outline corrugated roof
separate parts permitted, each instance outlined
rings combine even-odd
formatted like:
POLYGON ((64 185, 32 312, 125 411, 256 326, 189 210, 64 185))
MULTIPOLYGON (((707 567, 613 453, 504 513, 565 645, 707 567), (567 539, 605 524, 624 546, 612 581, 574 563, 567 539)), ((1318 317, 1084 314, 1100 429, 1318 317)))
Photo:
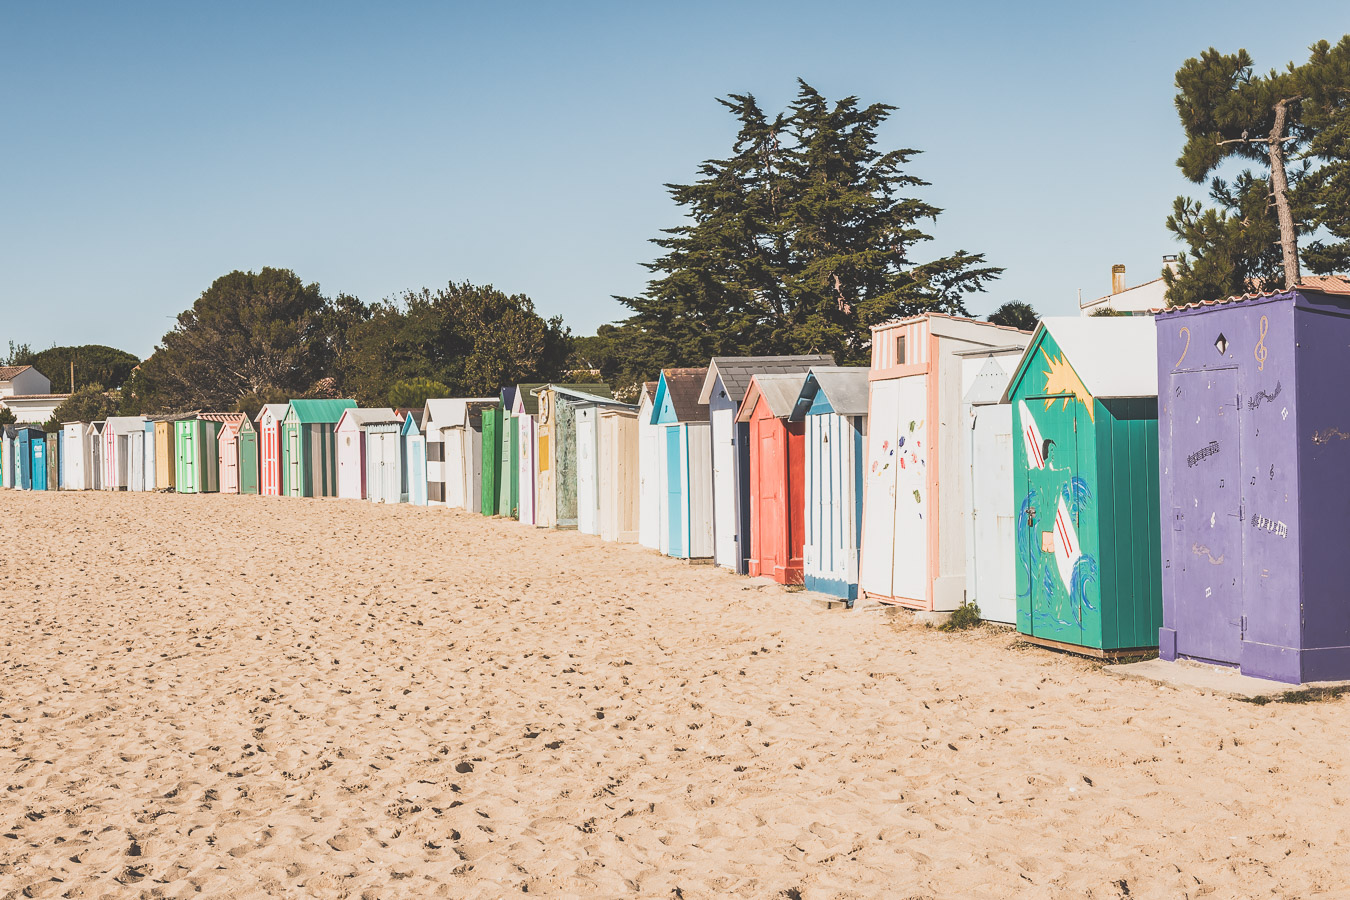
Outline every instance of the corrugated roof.
POLYGON ((0 366, 0 381, 10 381, 19 374, 26 370, 33 368, 29 365, 24 365, 20 366, 0 366))
POLYGON ((111 428, 115 434, 130 434, 144 431, 144 418, 140 416, 110 416, 105 419, 105 428, 111 428))
POLYGON ((229 413, 201 413, 196 418, 203 420, 231 424, 237 424, 245 417, 243 413, 235 412, 229 413))
POLYGON ((700 410, 699 392, 709 371, 707 368, 693 367, 671 368, 662 370, 662 378, 666 384, 666 391, 678 421, 697 421, 707 419, 707 411, 700 410))
POLYGON ((771 413, 778 418, 788 418, 792 413, 807 377, 807 373, 757 373, 752 378, 750 386, 738 409, 737 421, 748 421, 761 395, 766 402, 771 413))
POLYGON ((439 429, 447 427, 464 427, 468 421, 468 415, 471 408, 482 408, 494 406, 500 402, 498 398, 436 398, 427 400, 422 425, 424 431, 429 426, 439 429))
POLYGON ((384 408, 352 408, 345 410, 339 420, 339 425, 345 420, 352 423, 358 428, 371 424, 380 423, 399 423, 399 417, 393 409, 386 407, 384 408))
POLYGON ((802 419, 813 404, 817 392, 823 393, 835 414, 847 416, 867 415, 868 409, 869 387, 869 369, 865 367, 821 367, 812 367, 802 385, 791 416, 794 421, 802 419))
POLYGON ((1012 389, 1026 367, 1038 364, 1031 357, 1032 353, 1047 363, 1038 338, 1042 330, 1047 331, 1059 346, 1065 359, 1094 398, 1129 397, 1153 397, 1157 395, 1157 346, 1156 327, 1152 317, 1070 317, 1043 317, 1003 396, 1003 402, 1009 402, 1012 389))
POLYGON ((291 401, 287 415, 294 411, 297 420, 302 424, 335 424, 345 410, 357 406, 356 401, 349 399, 297 399, 291 401))
POLYGON ((705 405, 709 403, 715 383, 720 375, 729 400, 738 405, 743 401, 752 377, 757 374, 789 373, 806 372, 813 366, 835 366, 835 360, 831 354, 751 357, 715 357, 711 360, 704 383, 700 391, 698 402, 705 405))

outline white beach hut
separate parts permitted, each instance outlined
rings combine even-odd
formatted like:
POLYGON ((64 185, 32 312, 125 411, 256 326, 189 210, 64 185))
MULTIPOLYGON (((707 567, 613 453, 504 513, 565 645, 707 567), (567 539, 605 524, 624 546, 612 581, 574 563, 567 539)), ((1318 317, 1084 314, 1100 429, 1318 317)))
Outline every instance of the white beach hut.
POLYGON ((117 416, 107 418, 102 432, 102 453, 101 457, 102 475, 101 489, 117 491, 123 490, 144 491, 144 465, 143 460, 144 418, 140 416, 129 417, 117 416))
POLYGON ((827 355, 814 355, 758 357, 716 357, 712 359, 698 397, 698 403, 706 405, 711 432, 714 536, 715 542, 714 562, 737 573, 746 573, 750 549, 750 527, 748 423, 737 423, 736 416, 754 374, 804 374, 813 366, 834 366, 834 357, 827 355))
POLYGON ((640 397, 638 409, 639 475, 639 528, 638 541, 642 546, 656 550, 660 550, 661 516, 661 494, 665 480, 663 465, 664 455, 661 451, 661 439, 664 428, 653 421, 653 405, 659 382, 654 381, 644 383, 640 397))
POLYGON ((572 406, 575 416, 577 529, 583 533, 601 535, 602 480, 606 475, 601 457, 601 415, 609 410, 624 411, 636 416, 637 407, 610 399, 577 393, 572 406))
POLYGON ((364 425, 366 457, 366 498, 373 502, 395 504, 401 502, 403 475, 402 464, 403 450, 401 432, 402 424, 395 412, 389 409, 389 421, 372 422, 364 425))
POLYGON ((62 427, 62 456, 64 461, 66 477, 65 490, 88 490, 88 468, 89 450, 85 435, 87 423, 64 423, 62 427))
POLYGON ((450 398, 426 400, 423 427, 427 444, 428 505, 479 511, 481 504, 482 451, 482 411, 498 404, 497 398, 450 398))
POLYGON ((367 495, 367 443, 366 425, 398 423, 399 419, 394 410, 387 408, 349 408, 343 411, 335 429, 337 444, 337 497, 348 499, 365 499, 367 495))
POLYGON ((966 433, 961 474, 965 481, 966 523, 966 600, 978 604, 983 619, 1006 624, 1016 624, 1016 511, 1013 486, 1012 406, 1000 401, 1025 349, 1019 344, 1000 347, 959 352, 962 361, 963 417, 966 433))
POLYGON ((926 314, 873 327, 866 471, 864 477, 864 513, 859 576, 860 596, 922 610, 952 611, 963 604, 966 594, 966 480, 963 476, 968 438, 962 413, 963 388, 962 351, 1025 346, 1031 334, 985 322, 939 314, 926 314))
POLYGON ((638 540, 640 517, 640 437, 639 410, 632 408, 607 407, 599 410, 599 533, 603 540, 618 542, 634 542, 638 540))

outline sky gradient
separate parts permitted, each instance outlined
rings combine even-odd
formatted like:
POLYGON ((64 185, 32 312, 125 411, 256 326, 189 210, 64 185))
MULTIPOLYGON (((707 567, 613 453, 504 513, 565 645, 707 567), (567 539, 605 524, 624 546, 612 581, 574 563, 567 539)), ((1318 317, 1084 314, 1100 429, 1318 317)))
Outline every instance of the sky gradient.
POLYGON ((662 185, 691 180, 701 159, 727 155, 736 124, 714 99, 731 92, 753 92, 770 111, 787 106, 800 75, 833 100, 851 94, 900 107, 882 132, 882 148, 920 148, 910 170, 933 184, 920 195, 945 209, 920 260, 963 247, 1008 270, 990 291, 967 302, 980 315, 1011 298, 1029 301, 1043 314, 1076 314, 1076 300, 1107 293, 1112 263, 1125 263, 1131 285, 1156 277, 1163 254, 1179 251, 1163 224, 1177 193, 1201 194, 1174 167, 1183 139, 1172 104, 1174 70, 1207 47, 1250 50, 1259 70, 1306 59, 1308 44, 1350 32, 1345 1, 1306 0, 1272 17, 1270 4, 1242 3, 1037 4, 799 3, 353 4, 7 4, 0 11, 0 164, 0 345, 106 343, 144 356, 213 279, 234 269, 291 268, 305 280, 370 301, 463 279, 529 295, 544 315, 561 315, 578 335, 626 314, 610 296, 641 292, 655 248, 647 241, 681 218, 662 185))

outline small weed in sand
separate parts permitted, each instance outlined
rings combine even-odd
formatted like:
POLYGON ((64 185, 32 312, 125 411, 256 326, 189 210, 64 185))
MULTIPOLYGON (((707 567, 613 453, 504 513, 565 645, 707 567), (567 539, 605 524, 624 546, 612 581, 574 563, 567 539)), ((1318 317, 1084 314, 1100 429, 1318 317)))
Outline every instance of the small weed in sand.
POLYGON ((1272 696, 1258 696, 1240 699, 1254 705, 1265 705, 1272 702, 1301 704, 1331 701, 1350 693, 1350 685, 1343 685, 1334 687, 1293 690, 1272 696))
POLYGON ((938 626, 939 630, 945 632, 954 632, 978 627, 982 621, 977 603, 966 603, 954 610, 947 621, 938 626))

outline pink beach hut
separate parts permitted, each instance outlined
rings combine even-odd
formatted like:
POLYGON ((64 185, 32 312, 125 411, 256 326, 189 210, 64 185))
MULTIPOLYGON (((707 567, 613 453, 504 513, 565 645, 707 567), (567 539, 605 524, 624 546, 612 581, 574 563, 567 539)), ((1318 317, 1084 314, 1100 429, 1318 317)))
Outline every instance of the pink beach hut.
POLYGON ((255 419, 258 445, 259 467, 259 493, 266 496, 281 496, 281 424, 287 412, 288 404, 279 404, 265 404, 259 411, 255 419))

